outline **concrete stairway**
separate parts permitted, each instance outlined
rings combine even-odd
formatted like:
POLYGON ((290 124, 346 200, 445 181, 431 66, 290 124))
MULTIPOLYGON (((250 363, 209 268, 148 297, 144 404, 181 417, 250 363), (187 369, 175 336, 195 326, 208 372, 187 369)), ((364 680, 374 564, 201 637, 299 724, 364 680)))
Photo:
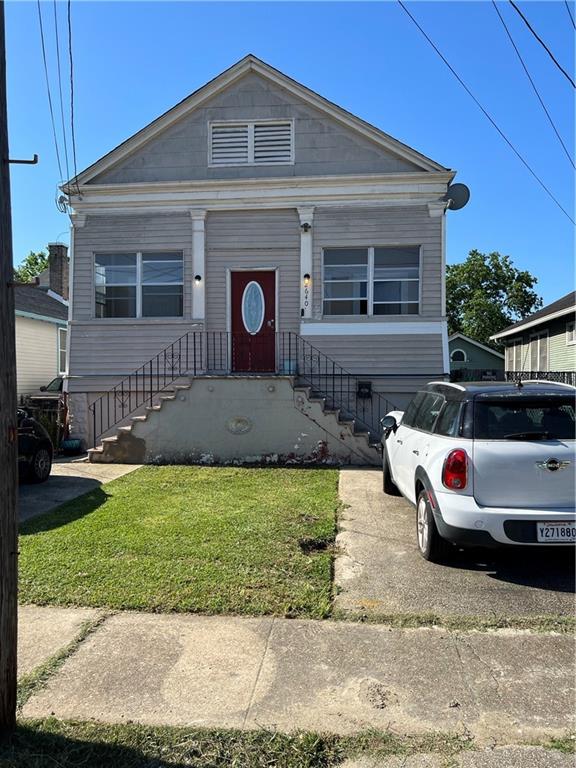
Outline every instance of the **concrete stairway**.
POLYGON ((277 463, 380 464, 379 438, 360 428, 354 419, 344 418, 339 409, 328 408, 325 397, 310 387, 297 385, 293 377, 263 376, 254 377, 208 376, 174 385, 156 396, 154 404, 116 428, 116 434, 102 438, 101 445, 88 451, 90 462, 117 463, 277 463), (213 408, 211 420, 206 414, 213 408))

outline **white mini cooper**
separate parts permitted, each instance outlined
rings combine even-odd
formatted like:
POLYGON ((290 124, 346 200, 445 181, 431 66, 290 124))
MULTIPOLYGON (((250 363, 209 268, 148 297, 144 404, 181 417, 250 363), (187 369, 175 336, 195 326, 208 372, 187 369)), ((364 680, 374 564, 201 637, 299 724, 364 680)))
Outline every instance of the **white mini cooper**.
POLYGON ((499 547, 506 545, 538 546, 575 544, 576 539, 575 478, 575 387, 544 381, 530 381, 519 385, 511 383, 462 383, 432 382, 415 395, 405 412, 393 411, 383 418, 383 484, 385 493, 403 496, 416 507, 417 548, 425 559, 440 562, 457 546, 499 547))

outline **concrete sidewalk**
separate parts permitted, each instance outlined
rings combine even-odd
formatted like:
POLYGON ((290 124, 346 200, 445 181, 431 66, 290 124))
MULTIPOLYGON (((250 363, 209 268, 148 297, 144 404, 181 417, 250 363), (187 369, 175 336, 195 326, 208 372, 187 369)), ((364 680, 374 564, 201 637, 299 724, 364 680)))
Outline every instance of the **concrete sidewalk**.
MULTIPOLYGON (((515 631, 455 633, 437 629, 394 630, 382 625, 276 619, 123 613, 110 616, 86 638, 49 681, 24 707, 23 716, 89 719, 121 723, 130 720, 146 724, 243 728, 273 727, 288 731, 298 728, 349 734, 370 727, 411 734, 435 730, 469 732, 479 743, 509 744, 561 734, 573 726, 574 643, 570 636, 515 631)), ((41 644, 40 624, 66 620, 60 609, 27 607, 21 617, 21 643, 32 629, 41 644)), ((53 654, 53 642, 45 655, 53 654)))

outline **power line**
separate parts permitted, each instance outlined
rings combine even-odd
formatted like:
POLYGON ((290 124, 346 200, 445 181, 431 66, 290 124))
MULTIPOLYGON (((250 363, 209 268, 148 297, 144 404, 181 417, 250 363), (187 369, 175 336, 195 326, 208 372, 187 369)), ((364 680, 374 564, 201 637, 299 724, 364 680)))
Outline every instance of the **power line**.
POLYGON ((56 0, 53 0, 54 21, 55 31, 56 53, 58 82, 60 106, 60 110, 64 148, 64 152, 66 168, 66 178, 69 179, 70 175, 69 171, 68 152, 64 113, 60 57, 59 39, 58 28, 57 9, 56 0))
POLYGON ((572 223, 576 224, 574 220, 557 199, 551 191, 536 173, 499 127, 495 121, 475 96, 428 35, 407 8, 402 0, 396 0, 445 64, 456 78, 485 116, 535 179, 538 183, 572 223))
POLYGON ((62 168, 56 132, 54 114, 51 95, 48 72, 46 53, 42 19, 40 0, 37 0, 37 6, 39 21, 41 40, 41 44, 44 68, 51 121, 53 135, 60 178, 61 180, 63 177, 62 168))
POLYGON ((574 88, 576 88, 576 84, 569 74, 559 63, 552 52, 543 40, 536 32, 526 17, 514 1, 515 0, 509 0, 511 5, 520 16, 532 34, 546 51, 559 70, 565 75, 574 88))
POLYGON ((80 191, 77 180, 77 166, 76 143, 75 134, 74 111, 74 86, 73 63, 72 40, 71 9, 71 0, 68 0, 67 7, 68 35, 69 67, 70 65, 70 101, 71 123, 72 150, 74 170, 74 176, 76 183, 78 194, 80 194, 80 191))
POLYGON ((572 25, 576 30, 576 24, 569 5, 568 0, 564 0, 564 3, 569 16, 572 23, 572 25))
POLYGON ((561 145, 573 168, 576 168, 576 166, 557 128, 543 100, 518 48, 515 43, 507 25, 497 6, 496 0, 492 0, 492 4, 519 59, 529 81, 553 129, 561 145))

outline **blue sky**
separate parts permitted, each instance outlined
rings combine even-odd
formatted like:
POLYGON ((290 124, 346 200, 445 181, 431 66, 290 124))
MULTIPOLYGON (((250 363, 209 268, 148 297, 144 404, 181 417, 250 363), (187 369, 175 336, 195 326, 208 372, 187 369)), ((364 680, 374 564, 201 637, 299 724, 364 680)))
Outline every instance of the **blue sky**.
MULTIPOLYGON (((72 5, 77 161, 79 171, 249 52, 437 161, 459 171, 456 180, 470 185, 472 198, 465 210, 448 213, 448 262, 460 262, 472 248, 509 254, 517 267, 529 270, 538 277, 538 289, 547 303, 574 288, 574 230, 572 224, 539 187, 440 60, 396 2, 347 3, 321 2, 211 2, 86 2, 75 0, 72 5)), ((475 2, 409 2, 408 7, 519 150, 574 218, 573 170, 544 115, 489 0, 475 2)), ((23 159, 39 153, 39 166, 11 166, 14 249, 14 261, 58 238, 68 242, 68 218, 56 210, 54 199, 59 176, 49 119, 36 2, 9 0, 6 5, 10 156, 23 159)), ((508 4, 498 4, 567 146, 574 152, 574 91, 508 4)), ((566 69, 574 71, 574 32, 564 1, 523 2, 519 5, 566 69)), ((53 2, 42 2, 42 8, 54 105, 59 119, 53 2)), ((66 39, 66 4, 57 2, 62 55, 66 39)), ((68 123, 67 57, 63 56, 65 110, 68 123)))

